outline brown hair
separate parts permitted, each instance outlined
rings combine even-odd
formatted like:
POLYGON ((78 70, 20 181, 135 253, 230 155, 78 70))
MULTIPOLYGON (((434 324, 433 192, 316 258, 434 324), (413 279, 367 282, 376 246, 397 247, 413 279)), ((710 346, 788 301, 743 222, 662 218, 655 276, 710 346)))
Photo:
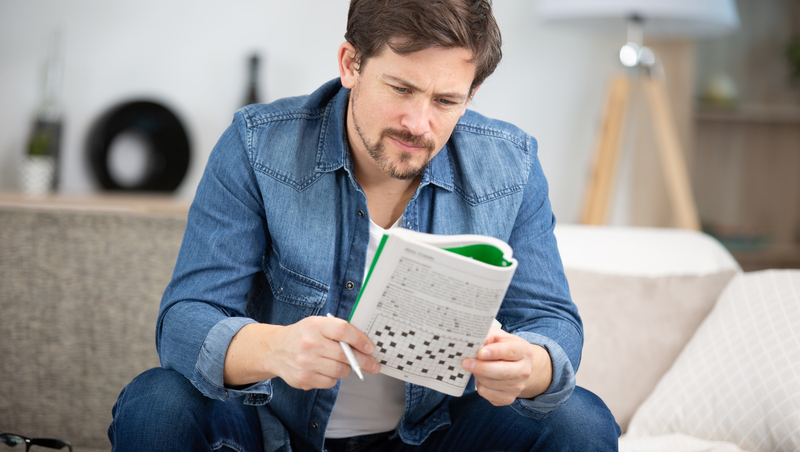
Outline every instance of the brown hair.
POLYGON ((471 91, 493 73, 502 57, 501 47, 502 41, 500 31, 492 13, 491 0, 351 0, 345 37, 356 49, 356 66, 359 71, 369 58, 382 51, 384 44, 398 54, 406 54, 434 47, 454 48, 459 47, 469 49, 473 54, 472 62, 476 64, 476 74, 471 87, 471 91))

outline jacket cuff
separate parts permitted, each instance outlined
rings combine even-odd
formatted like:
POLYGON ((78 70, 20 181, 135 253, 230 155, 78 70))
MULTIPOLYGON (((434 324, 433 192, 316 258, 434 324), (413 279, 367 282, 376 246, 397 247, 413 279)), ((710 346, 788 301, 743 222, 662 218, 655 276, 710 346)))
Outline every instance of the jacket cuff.
POLYGON ((259 405, 268 403, 272 396, 272 387, 271 380, 259 382, 244 388, 231 389, 224 385, 224 368, 225 358, 229 344, 238 331, 246 325, 257 322, 252 319, 240 317, 224 318, 212 328, 204 339, 191 380, 192 384, 207 397, 220 400, 225 400, 229 398, 247 396, 245 404, 259 405))
POLYGON ((570 361, 561 347, 553 340, 539 334, 527 332, 514 333, 533 344, 543 347, 550 355, 553 367, 551 384, 545 392, 531 399, 517 399, 512 403, 511 407, 524 416, 539 419, 544 417, 549 413, 565 403, 574 390, 575 384, 575 374, 570 361))

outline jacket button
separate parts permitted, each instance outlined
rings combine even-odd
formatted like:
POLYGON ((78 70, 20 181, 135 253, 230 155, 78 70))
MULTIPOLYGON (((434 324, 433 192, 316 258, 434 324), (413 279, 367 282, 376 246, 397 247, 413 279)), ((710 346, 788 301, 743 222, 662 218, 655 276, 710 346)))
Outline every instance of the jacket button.
POLYGON ((353 282, 352 281, 348 281, 346 284, 346 288, 349 290, 353 290, 354 286, 355 286, 353 282))
POLYGON ((358 210, 358 213, 359 217, 363 218, 365 215, 364 211, 362 210, 358 210))
POLYGON ((318 423, 314 422, 312 422, 311 425, 312 429, 316 430, 320 428, 319 427, 318 423))

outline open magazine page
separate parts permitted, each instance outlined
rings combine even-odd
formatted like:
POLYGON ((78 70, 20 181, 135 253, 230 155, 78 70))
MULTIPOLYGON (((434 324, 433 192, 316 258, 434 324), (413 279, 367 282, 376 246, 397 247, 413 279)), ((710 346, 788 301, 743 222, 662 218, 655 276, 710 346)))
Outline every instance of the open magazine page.
POLYGON ((516 267, 516 261, 510 267, 497 267, 421 243, 407 241, 390 235, 387 239, 351 318, 351 323, 367 334, 377 347, 373 355, 382 365, 381 372, 387 375, 431 388, 450 395, 460 396, 472 375, 460 366, 463 359, 476 356, 477 351, 482 345, 496 315, 516 267))

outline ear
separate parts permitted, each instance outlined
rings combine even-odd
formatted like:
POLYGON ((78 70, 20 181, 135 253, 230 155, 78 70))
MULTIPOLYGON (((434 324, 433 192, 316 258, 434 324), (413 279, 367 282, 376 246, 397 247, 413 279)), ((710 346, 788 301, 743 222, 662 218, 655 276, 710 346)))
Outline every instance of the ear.
POLYGON ((356 78, 358 74, 356 67, 356 57, 357 53, 355 48, 350 42, 345 42, 340 45, 338 52, 338 63, 341 82, 344 87, 350 89, 354 87, 356 78))
POLYGON ((466 112, 467 108, 470 102, 474 96, 477 92, 481 85, 478 85, 473 89, 464 105, 461 115, 462 117, 466 112))

